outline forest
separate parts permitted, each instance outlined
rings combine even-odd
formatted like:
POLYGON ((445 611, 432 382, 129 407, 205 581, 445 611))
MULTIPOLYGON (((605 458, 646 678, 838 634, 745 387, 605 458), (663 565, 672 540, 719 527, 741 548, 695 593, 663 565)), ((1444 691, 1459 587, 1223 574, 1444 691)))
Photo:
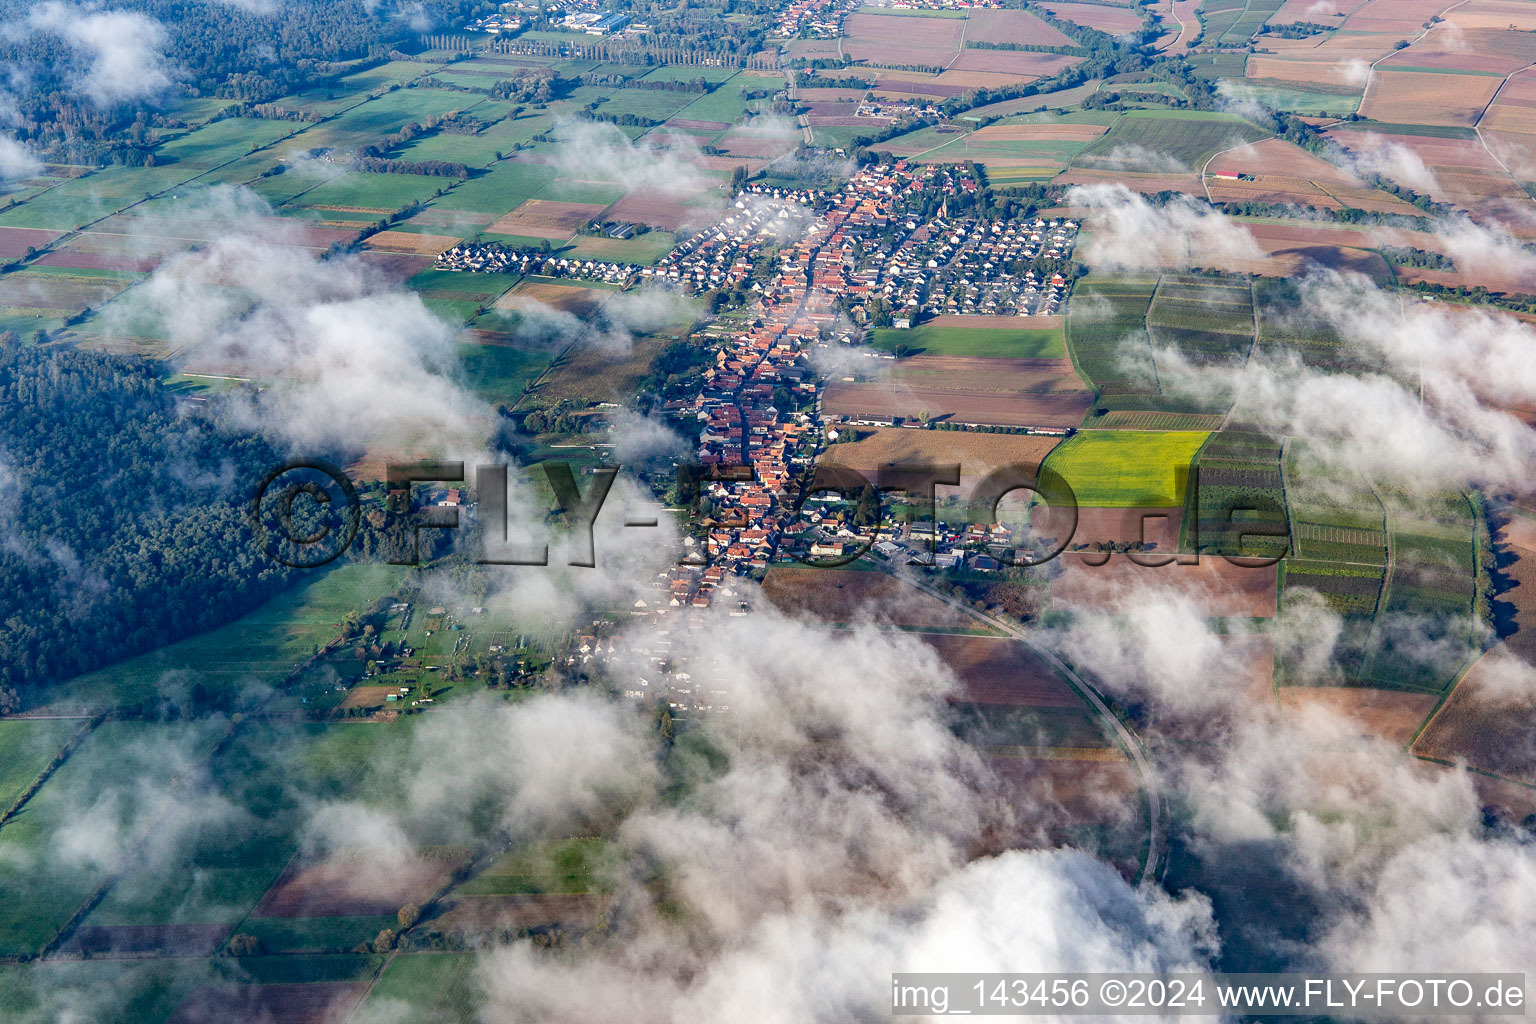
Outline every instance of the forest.
POLYGON ((295 0, 263 7, 206 0, 120 0, 112 9, 153 18, 164 34, 164 64, 174 87, 149 102, 107 107, 73 87, 82 70, 82 55, 51 22, 31 20, 32 0, 0 0, 0 60, 13 84, 8 98, 15 104, 14 134, 52 162, 138 164, 158 138, 158 128, 178 126, 169 113, 176 95, 223 97, 260 104, 322 82, 342 71, 333 64, 372 57, 382 61, 389 49, 433 25, 456 24, 477 11, 495 8, 486 0, 425 0, 411 4, 409 18, 392 3, 365 4, 362 0, 295 0))
POLYGON ((269 559, 253 538, 246 514, 250 490, 281 458, 261 437, 231 432, 216 425, 213 409, 179 401, 162 383, 167 368, 154 360, 64 348, 23 346, 10 334, 0 335, 0 694, 0 712, 14 709, 18 692, 112 662, 227 621, 274 595, 293 573, 269 559))

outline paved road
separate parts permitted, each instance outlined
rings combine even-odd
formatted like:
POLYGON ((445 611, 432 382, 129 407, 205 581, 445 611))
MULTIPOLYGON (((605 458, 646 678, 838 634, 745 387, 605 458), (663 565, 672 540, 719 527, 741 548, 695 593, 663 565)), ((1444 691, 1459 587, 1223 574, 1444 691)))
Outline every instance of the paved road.
POLYGON ((1157 777, 1138 738, 1114 714, 1096 690, 1073 669, 1053 653, 1039 644, 1018 626, 975 609, 969 605, 910 576, 892 573, 896 578, 1002 632, 1042 657, 1066 678, 1096 710, 1117 737, 1139 773, 1146 798, 1148 819, 1148 848, 1139 879, 1143 882, 1160 880, 1166 839, 1164 832, 1165 800, 1157 777))

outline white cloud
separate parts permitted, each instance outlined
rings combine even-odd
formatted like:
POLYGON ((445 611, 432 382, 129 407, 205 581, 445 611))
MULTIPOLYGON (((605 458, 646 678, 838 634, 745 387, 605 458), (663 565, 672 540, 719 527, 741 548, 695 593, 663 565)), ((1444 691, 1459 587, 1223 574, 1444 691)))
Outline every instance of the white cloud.
POLYGON ((75 90, 99 106, 108 107, 123 103, 148 100, 164 95, 173 86, 171 69, 164 52, 167 32, 159 22, 144 14, 127 11, 102 11, 73 7, 57 0, 48 0, 30 9, 27 22, 31 29, 59 34, 70 44, 83 64, 75 74, 75 90))
POLYGON ((0 180, 32 177, 41 171, 43 165, 34 152, 27 144, 7 134, 0 134, 0 180))
POLYGON ((1264 255, 1248 230, 1224 215, 1181 195, 1162 206, 1155 206, 1122 184, 1097 184, 1071 187, 1066 196, 1067 205, 1086 208, 1084 215, 1086 237, 1081 244, 1082 256, 1091 265, 1105 269, 1203 265, 1229 265, 1233 261, 1257 259, 1264 255))

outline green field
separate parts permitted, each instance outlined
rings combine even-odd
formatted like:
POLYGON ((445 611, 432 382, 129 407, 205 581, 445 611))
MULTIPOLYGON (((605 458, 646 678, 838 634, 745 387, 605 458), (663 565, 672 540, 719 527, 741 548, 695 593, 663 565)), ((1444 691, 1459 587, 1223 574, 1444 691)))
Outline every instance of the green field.
POLYGON ((458 179, 410 174, 392 174, 349 171, 344 174, 323 183, 297 197, 294 204, 309 208, 334 206, 379 214, 392 212, 414 201, 424 202, 432 198, 437 190, 447 188, 458 179))
POLYGON ((53 758, 60 748, 83 723, 78 720, 0 720, 0 814, 6 809, 27 789, 53 758))
POLYGON ((235 693, 279 681, 317 645, 323 645, 336 636, 344 614, 391 592, 407 571, 401 567, 372 564, 349 564, 319 575, 301 578, 298 585, 233 623, 106 668, 59 683, 49 689, 48 709, 77 713, 82 706, 94 708, 133 705, 164 691, 167 679, 196 677, 211 693, 235 693))
POLYGON ((205 170, 240 157, 304 127, 302 123, 248 118, 226 118, 163 143, 157 154, 157 164, 177 163, 187 168, 205 170))
POLYGON ((1064 358, 1066 354, 1061 328, 1042 328, 997 329, 923 325, 908 329, 875 329, 872 333, 872 347, 891 352, 903 345, 909 354, 920 354, 999 358, 1064 358))
POLYGON ((479 896, 542 893, 587 893, 611 889, 614 854, 609 841, 598 838, 577 838, 563 841, 539 843, 517 849, 503 856, 455 890, 458 894, 479 896))
POLYGON ((710 93, 700 97, 680 109, 674 116, 681 119, 733 123, 744 117, 748 101, 741 95, 746 89, 761 88, 775 81, 783 81, 755 74, 740 72, 720 85, 710 93))
POLYGON ((1361 99, 1359 92, 1337 93, 1298 89, 1277 85, 1261 85, 1249 81, 1242 83, 1242 96, 1250 96, 1271 109, 1297 112, 1303 114, 1321 114, 1331 116, 1346 116, 1355 112, 1361 99))
POLYGON ((232 961, 167 958, 144 960, 58 960, 16 964, 0 964, 0 1019, 30 1024, 68 1020, 72 1012, 83 1010, 95 1024, 163 1024, 190 992, 199 987, 230 983, 239 968, 232 961))
POLYGON ((1081 507, 1167 507, 1183 505, 1191 460, 1209 435, 1205 432, 1177 431, 1157 432, 1084 430, 1050 452, 1045 465, 1060 474, 1072 487, 1081 507))
POLYGON ((403 1012, 411 1019, 427 1020, 447 1024, 474 1024, 481 1020, 479 1008, 483 995, 474 978, 481 956, 473 953, 421 953, 396 956, 388 965, 366 1000, 353 1017, 357 1024, 388 1024, 400 1020, 403 1012))
POLYGON ((248 918, 239 924, 241 933, 253 935, 260 940, 264 950, 290 952, 335 952, 351 950, 361 943, 370 941, 384 928, 399 928, 395 915, 380 916, 300 918, 248 918))
POLYGON ((488 401, 499 404, 512 404, 521 395, 525 386, 539 376, 551 359, 548 352, 531 352, 503 345, 483 344, 461 344, 458 348, 459 359, 469 386, 488 401))
POLYGON ((1137 110, 1127 112, 1106 134, 1095 140, 1077 154, 1073 165, 1088 167, 1106 167, 1114 165, 1110 158, 1122 147, 1138 147, 1176 162, 1186 168, 1196 169, 1209 157, 1226 148, 1263 138, 1267 133, 1233 115, 1193 111, 1174 113, 1158 110, 1137 110))
POLYGON ((39 953, 103 879, 173 804, 172 779, 181 763, 205 758, 226 727, 215 720, 169 724, 134 721, 107 722, 96 728, 19 813, 0 829, 0 890, 8 895, 0 903, 0 956, 39 953))

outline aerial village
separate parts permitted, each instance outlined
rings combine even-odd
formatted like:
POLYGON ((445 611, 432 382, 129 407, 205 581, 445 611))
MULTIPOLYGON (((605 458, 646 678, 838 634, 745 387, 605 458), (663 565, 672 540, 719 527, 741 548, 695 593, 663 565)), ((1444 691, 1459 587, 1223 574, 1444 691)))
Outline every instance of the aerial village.
POLYGON ((944 202, 931 220, 913 220, 922 197, 966 185, 959 167, 913 167, 899 163, 866 167, 836 194, 763 189, 744 192, 716 224, 689 237, 644 274, 694 290, 736 287, 755 280, 749 320, 716 320, 703 333, 719 341, 714 363, 702 373, 697 395, 673 401, 664 411, 677 421, 698 423, 694 459, 704 472, 699 489, 702 537, 688 538, 691 554, 656 578, 654 594, 635 600, 632 614, 650 617, 662 631, 647 650, 617 650, 596 631, 566 655, 572 668, 594 659, 623 681, 628 696, 649 701, 663 695, 673 710, 698 713, 728 709, 728 695, 695 688, 685 660, 671 654, 668 630, 687 632, 694 617, 676 612, 722 604, 734 615, 747 611, 738 577, 761 577, 772 563, 789 558, 833 565, 868 549, 888 562, 996 572, 1003 567, 999 552, 1017 543, 1012 530, 1000 522, 952 527, 928 523, 857 522, 853 502, 819 493, 796 505, 828 432, 851 427, 821 420, 819 374, 808 364, 815 348, 853 341, 872 318, 871 300, 884 297, 896 312, 891 325, 900 326, 926 312, 1001 312, 1023 316, 1056 311, 1068 280, 1062 273, 1015 272, 1042 259, 1065 272, 1078 227, 1070 220, 983 223, 971 217, 947 218, 944 202), (777 245, 774 270, 758 275, 753 266, 777 245))
POLYGON ((699 332, 717 345, 714 362, 701 373, 696 395, 671 401, 661 410, 676 423, 696 425, 693 460, 701 469, 699 535, 686 538, 688 554, 654 581, 654 593, 635 600, 631 614, 650 618, 663 630, 648 650, 616 648, 603 623, 575 638, 562 660, 575 671, 594 662, 625 680, 629 696, 649 700, 664 694, 674 710, 723 710, 725 694, 695 692, 685 665, 668 650, 667 629, 688 630, 693 617, 677 612, 723 604, 733 614, 746 614, 741 577, 760 578, 776 560, 836 564, 868 550, 888 562, 945 569, 1000 570, 1000 552, 1016 543, 1011 529, 1000 523, 947 526, 931 523, 858 522, 847 496, 801 495, 825 441, 857 426, 844 415, 822 421, 820 376, 811 364, 816 348, 857 344, 870 326, 907 328, 936 313, 1026 317, 1055 314, 1064 300, 1078 225, 1069 219, 985 220, 963 211, 951 217, 949 195, 972 196, 979 185, 963 165, 913 165, 901 161, 865 167, 837 192, 748 185, 714 223, 684 238, 651 267, 564 258, 548 252, 463 243, 441 254, 438 268, 471 272, 523 272, 624 284, 658 282, 692 293, 739 289, 750 295, 746 317, 717 318, 699 332))

